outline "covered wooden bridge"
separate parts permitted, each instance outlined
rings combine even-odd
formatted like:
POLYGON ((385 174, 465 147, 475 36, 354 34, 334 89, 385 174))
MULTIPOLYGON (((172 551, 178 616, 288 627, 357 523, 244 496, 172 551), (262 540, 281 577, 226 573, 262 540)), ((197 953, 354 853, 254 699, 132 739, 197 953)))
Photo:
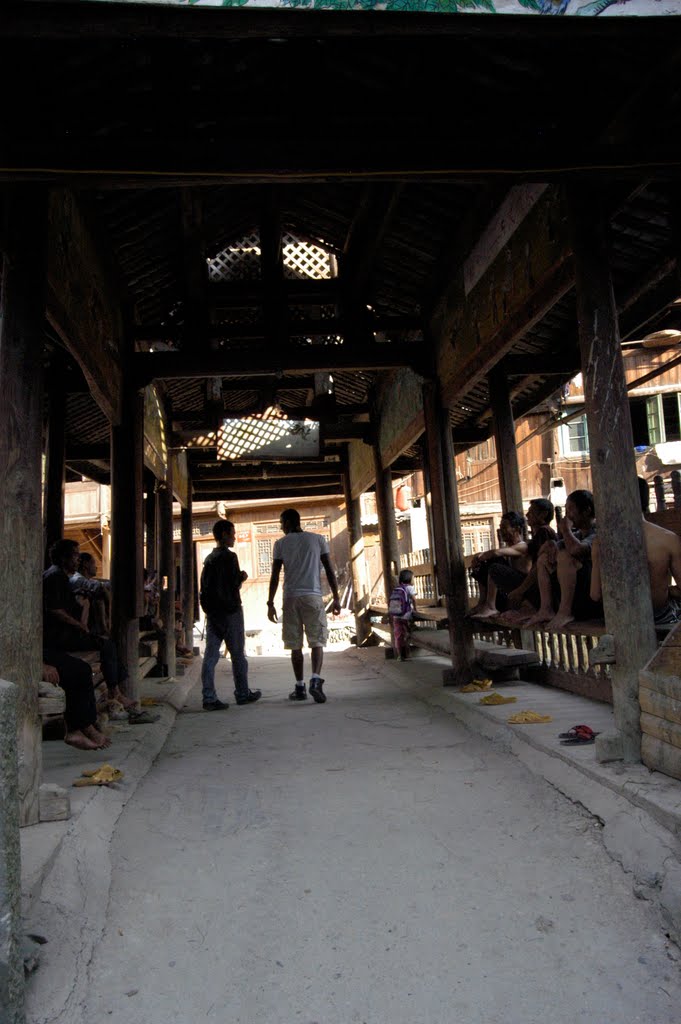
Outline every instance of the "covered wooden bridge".
POLYGON ((183 504, 183 598, 188 622, 192 607, 191 500, 343 494, 352 549, 358 641, 369 633, 358 496, 375 486, 386 581, 398 565, 391 477, 419 466, 426 473, 437 587, 448 605, 453 682, 470 677, 472 657, 453 453, 495 435, 505 508, 523 506, 514 442, 514 421, 583 370, 604 576, 606 626, 617 640, 613 684, 620 756, 640 758, 638 672, 656 648, 620 340, 679 324, 679 51, 677 18, 569 18, 274 9, 210 9, 35 1, 0 8, 2 272, 0 303, 0 675, 19 685, 23 823, 35 822, 41 766, 37 695, 41 666, 41 574, 46 544, 63 532, 63 480, 80 473, 112 484, 112 572, 115 630, 131 666, 136 662, 145 547, 160 553, 168 671, 174 671, 172 499, 183 504), (247 417, 275 426, 283 418, 320 423, 319 453, 285 462, 240 456, 222 422, 247 417))

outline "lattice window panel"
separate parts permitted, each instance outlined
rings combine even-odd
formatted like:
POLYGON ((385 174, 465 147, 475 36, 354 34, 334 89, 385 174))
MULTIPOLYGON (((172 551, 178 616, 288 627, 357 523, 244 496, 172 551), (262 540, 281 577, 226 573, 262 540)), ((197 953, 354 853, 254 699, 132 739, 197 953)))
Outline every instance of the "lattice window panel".
POLYGON ((295 279, 303 278, 322 279, 328 279, 335 276, 335 261, 329 252, 317 245, 301 240, 290 233, 285 232, 282 239, 283 245, 283 252, 284 274, 286 278, 295 279))
POLYGON ((261 278, 261 253, 259 232, 252 232, 237 242, 227 247, 208 261, 208 268, 209 280, 214 282, 240 280, 251 280, 261 278))
POLYGON ((272 551, 273 545, 271 539, 257 539, 257 568, 258 576, 262 577, 265 576, 269 577, 271 573, 272 563, 272 551))
MULTIPOLYGON (((258 279, 261 275, 261 251, 259 233, 255 230, 237 242, 230 245, 208 261, 209 280, 214 282, 258 279)), ((300 239, 289 232, 285 232, 282 238, 284 274, 286 278, 295 279, 305 278, 319 280, 328 279, 336 276, 336 260, 330 253, 320 246, 300 239)))
POLYGON ((217 459, 223 461, 247 458, 253 452, 263 448, 268 444, 287 438, 291 433, 291 422, 281 417, 274 410, 268 410, 261 419, 251 418, 241 420, 238 425, 224 425, 219 429, 217 437, 217 459))

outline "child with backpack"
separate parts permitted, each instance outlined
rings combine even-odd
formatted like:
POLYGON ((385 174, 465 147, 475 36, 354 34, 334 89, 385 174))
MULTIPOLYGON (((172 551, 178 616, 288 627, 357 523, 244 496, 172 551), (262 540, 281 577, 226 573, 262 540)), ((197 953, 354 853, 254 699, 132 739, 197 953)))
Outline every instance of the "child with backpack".
POLYGON ((416 609, 415 594, 415 589, 412 583, 413 577, 412 571, 404 568, 400 572, 397 586, 391 591, 388 607, 393 636, 393 645, 396 653, 403 662, 409 658, 409 633, 416 609))

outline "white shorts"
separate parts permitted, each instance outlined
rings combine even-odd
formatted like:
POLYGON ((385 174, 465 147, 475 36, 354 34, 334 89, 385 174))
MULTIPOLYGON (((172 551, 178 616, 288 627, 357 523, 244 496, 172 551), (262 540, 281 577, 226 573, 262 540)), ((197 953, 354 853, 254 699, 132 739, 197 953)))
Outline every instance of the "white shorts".
POLYGON ((303 646, 303 631, 310 648, 325 646, 328 638, 327 620, 322 597, 318 595, 301 595, 284 598, 282 612, 282 638, 285 650, 300 650, 303 646))

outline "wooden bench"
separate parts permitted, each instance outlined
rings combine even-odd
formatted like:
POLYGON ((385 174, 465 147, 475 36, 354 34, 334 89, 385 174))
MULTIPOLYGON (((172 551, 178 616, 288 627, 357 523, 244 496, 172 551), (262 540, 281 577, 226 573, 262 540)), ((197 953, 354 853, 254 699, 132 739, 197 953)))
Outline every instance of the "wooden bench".
MULTIPOLYGON (((61 687, 44 682, 40 682, 38 709, 44 727, 53 724, 63 717, 65 710, 65 695, 61 687)), ((103 709, 108 699, 107 688, 102 674, 99 653, 95 651, 74 651, 68 653, 90 665, 93 673, 93 686, 98 707, 103 709)), ((158 664, 158 641, 154 633, 144 633, 140 635, 139 654, 139 670, 140 678, 144 678, 150 674, 158 664)))

